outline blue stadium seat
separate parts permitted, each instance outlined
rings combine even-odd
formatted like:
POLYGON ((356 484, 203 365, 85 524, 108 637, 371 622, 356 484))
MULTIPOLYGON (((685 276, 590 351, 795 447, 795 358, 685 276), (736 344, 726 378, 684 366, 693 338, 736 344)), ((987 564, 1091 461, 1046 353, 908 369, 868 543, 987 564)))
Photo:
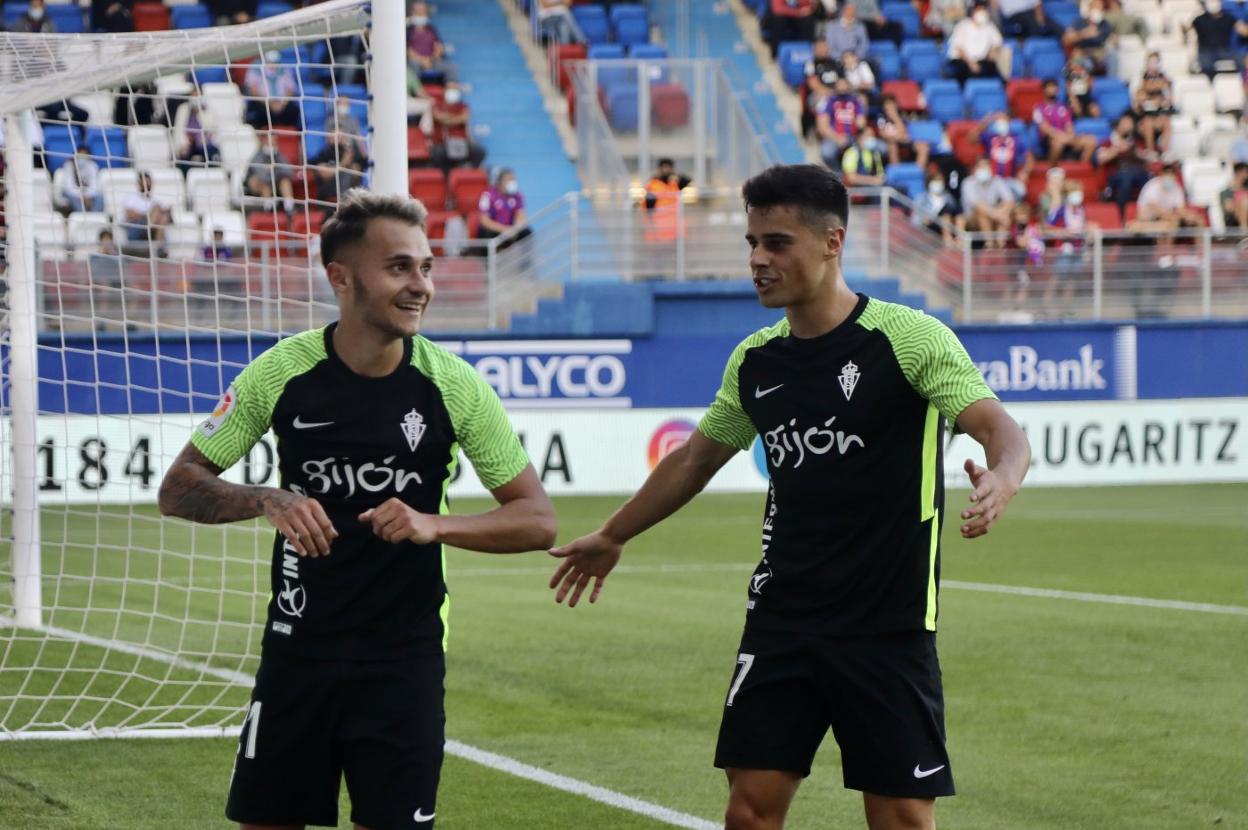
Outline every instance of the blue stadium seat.
POLYGON ((645 43, 649 42, 650 32, 648 22, 642 18, 634 17, 627 17, 620 20, 615 29, 615 37, 617 42, 628 45, 645 43))
POLYGON ((659 44, 645 43, 631 45, 628 50, 629 57, 636 59, 646 59, 650 60, 659 59, 665 59, 669 56, 666 48, 659 44))
POLYGON ((991 78, 972 78, 967 80, 963 92, 972 119, 978 120, 992 112, 1009 110, 1003 83, 999 79, 991 78))
POLYGON ((935 120, 921 119, 913 121, 908 124, 908 130, 913 141, 920 142, 926 142, 932 145, 932 149, 935 150, 944 143, 946 137, 943 126, 935 120))
POLYGON ((369 95, 366 85, 361 84, 340 84, 336 87, 338 96, 364 101, 368 101, 369 95))
POLYGON ((903 72, 901 59, 897 52, 884 52, 877 56, 868 56, 868 62, 873 63, 880 81, 903 80, 903 72))
POLYGON ((888 20, 901 24, 905 37, 910 38, 916 38, 920 36, 921 30, 921 22, 918 12, 910 2, 898 2, 898 0, 887 0, 881 6, 881 14, 888 20))
MULTIPOLYGON (((910 39, 902 42, 899 52, 904 60, 916 54, 929 54, 940 57, 940 49, 934 41, 926 39, 910 39)), ((877 42, 871 42, 871 49, 875 48, 877 42)), ((891 41, 886 42, 891 45, 891 41)))
POLYGON ((274 16, 291 11, 292 7, 289 3, 282 0, 261 0, 257 7, 256 19, 260 19, 274 16))
POLYGON ((577 5, 572 7, 572 12, 577 23, 591 44, 606 43, 610 41, 610 28, 605 10, 601 6, 591 5, 577 5))
POLYGON ((228 70, 223 66, 206 66, 197 68, 192 71, 192 80, 196 85, 201 86, 208 83, 226 83, 230 81, 228 70))
MULTIPOLYGON (((895 55, 899 54, 897 45, 892 40, 876 40, 874 41, 869 41, 867 55, 868 59, 874 59, 881 55, 890 53, 895 55)), ((839 61, 839 56, 835 56, 839 61)))
POLYGON ((75 125, 54 122, 43 124, 43 148, 45 156, 45 165, 49 171, 54 172, 62 166, 66 160, 73 156, 80 141, 80 135, 79 128, 75 125))
POLYGON ((924 185, 924 170, 915 163, 898 163, 887 166, 885 173, 885 183, 903 192, 909 194, 915 186, 921 189, 924 185))
POLYGON ((304 130, 325 131, 330 109, 333 105, 331 101, 327 101, 324 97, 308 95, 305 90, 305 96, 300 102, 304 130))
POLYGON ((104 126, 87 126, 85 140, 91 154, 102 168, 117 168, 130 166, 126 131, 124 127, 112 125, 104 126))
POLYGON ((1041 51, 1032 56, 1026 63, 1026 76, 1044 79, 1060 79, 1066 62, 1066 57, 1064 52, 1041 51))
POLYGON ((942 74, 944 63, 943 57, 937 53, 929 52, 916 52, 904 60, 906 76, 911 80, 922 81, 931 78, 939 78, 942 74))
POLYGON ((613 3, 609 13, 609 18, 613 26, 618 26, 621 20, 628 18, 639 18, 648 22, 648 15, 645 6, 639 3, 613 3))
POLYGON ((5 29, 11 30, 19 18, 23 16, 29 9, 29 2, 10 2, 3 4, 3 23, 5 29))
POLYGON ((929 115, 942 123, 947 123, 951 121, 960 120, 964 117, 965 102, 960 91, 943 88, 939 88, 931 93, 924 93, 929 115))
POLYGON ((799 87, 805 78, 805 64, 813 59, 813 49, 811 43, 803 41, 786 41, 779 44, 777 56, 778 65, 783 79, 790 87, 799 87))
POLYGON ((1042 52, 1060 52, 1064 51, 1059 39, 1053 38, 1036 37, 1022 41, 1021 52, 1024 58, 1028 60, 1036 54, 1042 52))
POLYGON ((615 130, 625 132, 635 132, 639 124, 638 101, 638 87, 634 84, 620 84, 607 93, 607 109, 609 122, 615 130))
POLYGON ((603 43, 601 44, 593 44, 589 46, 587 55, 590 60, 605 59, 622 59, 626 57, 626 51, 623 45, 611 43, 603 43))
POLYGON ((171 28, 176 29, 186 29, 207 28, 212 25, 212 19, 210 11, 202 5, 189 5, 187 6, 176 6, 171 9, 171 28))
POLYGON ((1124 113, 1130 110, 1132 102, 1128 85, 1122 79, 1105 77, 1096 79, 1093 84, 1092 93, 1093 98, 1101 108, 1103 117, 1112 122, 1117 120, 1124 113))
POLYGON ((1077 134, 1087 134, 1095 136, 1099 144, 1109 138, 1111 131, 1110 121, 1105 118, 1083 118, 1081 119, 1076 119, 1074 127, 1077 134))
POLYGON ((1078 4, 1064 0, 1049 0, 1043 3, 1046 16, 1064 30, 1070 28, 1082 18, 1078 4))
POLYGON ((46 12, 48 17, 55 25, 58 33, 65 34, 74 34, 86 32, 83 10, 76 4, 72 5, 52 5, 46 6, 46 12))

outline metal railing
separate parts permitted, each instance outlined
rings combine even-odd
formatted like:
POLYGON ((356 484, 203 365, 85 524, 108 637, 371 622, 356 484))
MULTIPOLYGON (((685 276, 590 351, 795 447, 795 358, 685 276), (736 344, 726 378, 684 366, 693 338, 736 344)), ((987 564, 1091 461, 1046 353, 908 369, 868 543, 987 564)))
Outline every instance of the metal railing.
POLYGON ((581 179, 593 193, 617 194, 622 174, 634 180, 648 175, 659 158, 669 157, 702 188, 737 188, 745 179, 779 160, 778 152, 747 107, 748 93, 736 91, 721 62, 713 59, 670 59, 658 60, 604 59, 568 62, 574 100, 571 113, 576 122, 581 179))

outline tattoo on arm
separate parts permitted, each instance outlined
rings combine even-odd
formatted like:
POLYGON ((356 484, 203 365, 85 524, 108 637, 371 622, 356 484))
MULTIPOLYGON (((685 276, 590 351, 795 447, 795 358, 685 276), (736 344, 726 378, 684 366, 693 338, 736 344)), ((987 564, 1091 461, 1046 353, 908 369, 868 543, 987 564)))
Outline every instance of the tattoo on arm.
POLYGON ((192 445, 188 444, 174 461, 161 484, 158 499, 160 511, 163 515, 180 517, 198 523, 215 524, 232 522, 264 516, 272 503, 294 494, 268 487, 240 485, 224 481, 219 478, 222 469, 213 463, 192 445))

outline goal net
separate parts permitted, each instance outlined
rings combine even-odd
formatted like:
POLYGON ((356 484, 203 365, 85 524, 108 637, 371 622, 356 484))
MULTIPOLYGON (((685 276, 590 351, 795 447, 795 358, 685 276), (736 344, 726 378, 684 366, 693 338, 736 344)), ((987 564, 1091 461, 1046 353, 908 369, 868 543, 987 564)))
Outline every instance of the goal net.
MULTIPOLYGON (((334 305, 318 261, 317 234, 341 190, 371 183, 373 92, 383 83, 406 87, 402 71, 381 78, 369 49, 370 13, 366 0, 335 0, 240 26, 190 28, 123 35, 0 35, 0 114, 4 114, 5 260, 0 490, 4 500, 0 559, 0 738, 217 733, 240 724, 257 658, 266 605, 272 531, 258 522, 209 528, 160 517, 153 502, 165 469, 241 367, 280 336, 332 320, 334 305)), ((277 484, 275 447, 268 437, 226 477, 239 482, 277 484)), ((208 22, 179 16, 195 6, 173 8, 175 26, 208 22)))

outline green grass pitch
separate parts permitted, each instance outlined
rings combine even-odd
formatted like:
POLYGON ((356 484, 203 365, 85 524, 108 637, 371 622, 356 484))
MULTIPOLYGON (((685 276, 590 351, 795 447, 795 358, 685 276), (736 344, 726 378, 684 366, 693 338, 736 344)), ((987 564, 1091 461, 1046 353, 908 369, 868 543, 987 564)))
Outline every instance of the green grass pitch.
MULTIPOLYGON (((942 592, 940 646, 945 680, 950 747, 960 795, 938 805, 938 824, 963 830, 1248 828, 1248 616, 983 592, 948 585, 942 592)), ((710 759, 741 627, 748 570, 757 558, 761 496, 703 496, 672 519, 634 542, 597 606, 556 607, 545 584, 554 563, 547 557, 447 553, 453 602, 448 684, 449 738, 713 821, 721 814, 726 785, 710 759)), ((971 543, 945 532, 944 579, 1248 607, 1248 485, 1025 490, 991 536, 971 543)), ((80 577, 57 582, 61 606, 83 605, 89 589, 91 614, 58 612, 54 624, 107 637, 160 642, 164 628, 177 646, 211 656, 245 648, 258 626, 182 627, 177 621, 221 610, 232 618, 249 619, 265 591, 265 551, 245 529, 194 531, 196 549, 230 548, 233 561, 92 550, 95 537, 132 539, 153 550, 184 551, 193 538, 183 525, 133 518, 48 513, 44 527, 48 563, 80 577), (158 569, 165 589, 143 587, 158 569)), ((0 828, 84 830, 227 827, 221 813, 235 748, 229 739, 0 743, 0 828)), ((124 723, 142 713, 178 720, 208 701, 226 723, 238 723, 246 690, 219 683, 188 683, 186 672, 88 645, 14 640, 0 629, 2 666, 28 665, 39 647, 41 663, 116 670, 66 673, 59 686, 45 678, 24 688, 25 695, 73 695, 86 685, 86 707, 103 723, 124 723), (169 683, 122 682, 135 662, 169 683)), ((659 822, 448 757, 438 807, 441 828, 658 828, 659 822)), ((830 735, 790 815, 792 828, 862 827, 860 797, 841 788, 837 749, 830 735)), ((558 499, 562 541, 593 528, 619 498, 558 499)), ((39 711, 50 720, 77 714, 67 701, 39 711)), ((0 700, 22 679, 0 668, 0 700)), ((25 710, 0 703, 0 717, 16 718, 38 707, 29 701, 25 710)), ((963 503, 966 492, 950 492, 951 512, 963 503)), ((234 661, 227 667, 250 672, 255 663, 234 661)))

